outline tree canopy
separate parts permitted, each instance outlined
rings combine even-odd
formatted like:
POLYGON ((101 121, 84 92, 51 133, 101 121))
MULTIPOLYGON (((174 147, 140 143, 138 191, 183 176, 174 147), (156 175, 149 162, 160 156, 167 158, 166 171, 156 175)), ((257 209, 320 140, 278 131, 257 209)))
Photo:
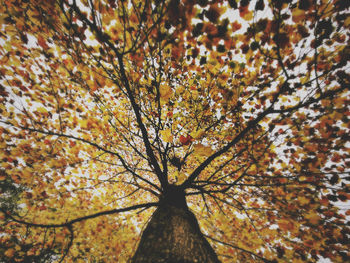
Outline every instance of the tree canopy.
POLYGON ((175 184, 185 191, 187 204, 198 220, 200 228, 222 262, 316 262, 323 257, 335 262, 344 262, 350 258, 349 200, 350 196, 350 94, 349 90, 350 32, 349 1, 335 0, 227 0, 0 0, 0 210, 0 262, 127 262, 134 254, 143 229, 164 191, 170 185, 175 184))

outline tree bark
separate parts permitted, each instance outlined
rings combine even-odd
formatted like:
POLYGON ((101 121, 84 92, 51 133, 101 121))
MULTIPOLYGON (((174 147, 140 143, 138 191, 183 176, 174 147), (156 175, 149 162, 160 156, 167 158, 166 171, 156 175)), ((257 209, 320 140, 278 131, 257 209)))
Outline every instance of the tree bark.
POLYGON ((192 212, 188 209, 185 198, 184 192, 174 187, 170 190, 160 199, 160 204, 152 216, 148 224, 142 234, 141 239, 135 254, 131 261, 133 263, 220 263, 215 252, 200 230, 197 220, 192 212))

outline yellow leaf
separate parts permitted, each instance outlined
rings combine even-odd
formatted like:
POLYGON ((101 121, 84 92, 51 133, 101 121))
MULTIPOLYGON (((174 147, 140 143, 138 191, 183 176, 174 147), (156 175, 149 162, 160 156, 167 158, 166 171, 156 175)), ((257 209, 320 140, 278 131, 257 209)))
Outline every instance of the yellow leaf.
POLYGON ((303 182, 307 180, 308 178, 305 176, 300 176, 299 179, 302 183, 303 182))
POLYGON ((88 121, 86 119, 82 119, 78 121, 80 125, 81 128, 87 128, 88 126, 88 121))
POLYGON ((29 167, 24 167, 26 168, 22 169, 22 177, 29 178, 33 176, 33 169, 29 167))
POLYGON ((350 24, 350 16, 346 18, 344 22, 345 27, 346 26, 349 26, 350 24))
POLYGON ((43 107, 38 107, 36 110, 41 113, 47 113, 48 111, 43 107))
POLYGON ((74 257, 77 257, 79 254, 79 252, 77 248, 75 247, 73 247, 70 252, 74 257))
POLYGON ((197 144, 194 146, 194 150, 195 154, 202 156, 207 156, 212 154, 213 153, 213 149, 212 151, 211 147, 202 145, 203 144, 197 144))
POLYGON ((301 205, 304 205, 309 203, 309 200, 306 198, 302 196, 298 196, 298 200, 301 205))
POLYGON ((304 217, 312 224, 317 224, 320 218, 319 217, 316 213, 311 212, 311 213, 308 214, 304 217))
POLYGON ((160 134, 164 142, 172 142, 173 140, 173 135, 171 134, 171 130, 169 129, 164 130, 160 131, 160 134))
POLYGON ((301 9, 297 8, 292 12, 292 18, 293 22, 297 23, 301 21, 305 18, 305 11, 301 9))
POLYGON ((191 134, 190 134, 192 138, 197 139, 201 138, 205 132, 205 129, 199 129, 201 130, 191 132, 191 134))
POLYGON ((173 92, 170 86, 166 85, 162 85, 159 90, 161 99, 163 100, 167 100, 171 97, 173 92))
POLYGON ((10 249, 6 250, 5 255, 6 256, 10 258, 12 258, 13 257, 15 253, 15 249, 13 248, 8 248, 10 249))
POLYGON ((304 261, 300 259, 293 259, 293 261, 291 262, 296 263, 304 263, 304 261))
POLYGON ((253 17, 253 12, 252 11, 248 11, 243 17, 244 20, 248 21, 252 19, 253 17))
POLYGON ((257 172, 257 168, 256 164, 252 164, 249 168, 247 172, 248 175, 255 175, 257 172))
POLYGON ((180 184, 185 181, 185 180, 187 177, 184 173, 184 172, 175 171, 174 174, 175 179, 176 177, 176 181, 179 185, 180 184))

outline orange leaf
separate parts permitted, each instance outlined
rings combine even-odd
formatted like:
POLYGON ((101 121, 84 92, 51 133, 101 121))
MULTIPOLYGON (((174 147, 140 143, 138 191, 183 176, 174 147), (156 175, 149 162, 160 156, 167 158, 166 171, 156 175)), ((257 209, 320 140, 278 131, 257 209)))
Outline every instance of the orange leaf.
POLYGON ((236 21, 235 20, 232 24, 232 28, 233 32, 238 30, 243 26, 241 24, 236 21))
POLYGON ((44 38, 40 35, 38 37, 38 44, 44 49, 48 49, 49 47, 46 42, 44 38))

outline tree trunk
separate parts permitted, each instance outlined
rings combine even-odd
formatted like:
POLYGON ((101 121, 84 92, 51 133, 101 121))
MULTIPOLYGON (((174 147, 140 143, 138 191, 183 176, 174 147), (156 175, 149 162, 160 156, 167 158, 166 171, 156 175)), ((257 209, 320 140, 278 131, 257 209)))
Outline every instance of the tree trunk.
POLYGON ((176 188, 171 186, 171 190, 167 191, 163 196, 158 207, 152 216, 141 237, 141 239, 135 254, 131 262, 137 263, 220 263, 215 252, 203 235, 200 230, 197 220, 192 212, 188 209, 185 198, 184 192, 176 188))

